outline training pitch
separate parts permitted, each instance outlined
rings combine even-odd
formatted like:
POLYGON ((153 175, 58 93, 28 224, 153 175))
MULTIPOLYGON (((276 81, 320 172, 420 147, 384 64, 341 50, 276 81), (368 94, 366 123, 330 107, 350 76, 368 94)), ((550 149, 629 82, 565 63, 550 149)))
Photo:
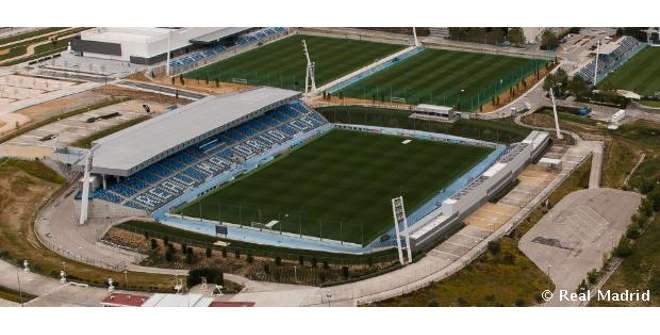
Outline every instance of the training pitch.
POLYGON ((305 39, 312 59, 315 63, 315 75, 317 87, 396 52, 405 47, 401 45, 303 35, 294 35, 227 59, 188 73, 183 76, 203 80, 245 83, 251 85, 265 85, 298 90, 304 90, 306 62, 301 41, 305 39))
POLYGON ((431 49, 427 49, 419 54, 364 79, 340 91, 344 96, 373 100, 413 103, 427 103, 448 106, 458 106, 458 110, 474 110, 508 88, 519 83, 522 79, 535 72, 546 64, 545 60, 520 58, 498 55, 431 49))
POLYGON ((414 139, 408 144, 401 143, 407 138, 343 130, 334 130, 248 175, 239 178, 232 183, 182 208, 179 212, 185 215, 217 220, 267 229, 351 242, 365 245, 392 227, 391 198, 403 194, 408 214, 488 155, 493 149, 414 139))
POLYGON ((610 86, 614 88, 632 91, 642 95, 652 95, 656 93, 660 94, 660 47, 647 47, 614 72, 608 75, 603 81, 598 84, 599 88, 610 86))

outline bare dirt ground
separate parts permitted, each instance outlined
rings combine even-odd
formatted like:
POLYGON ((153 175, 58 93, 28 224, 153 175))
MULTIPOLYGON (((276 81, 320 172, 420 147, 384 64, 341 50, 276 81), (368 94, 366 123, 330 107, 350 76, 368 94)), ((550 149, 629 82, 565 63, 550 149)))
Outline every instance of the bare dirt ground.
POLYGON ((110 85, 107 85, 90 91, 91 92, 108 96, 125 97, 132 99, 138 99, 155 102, 160 104, 167 105, 186 104, 191 101, 183 98, 177 98, 150 92, 148 92, 110 85))
POLYGON ((31 119, 27 116, 19 113, 10 113, 8 114, 0 115, 0 135, 11 131, 15 129, 17 125, 20 127, 30 122, 31 119))
MULTIPOLYGON (((0 144, 0 154, 11 157, 30 159, 48 157, 58 145, 69 145, 79 140, 104 130, 138 118, 150 116, 144 110, 142 106, 146 104, 150 106, 152 113, 163 113, 167 105, 145 100, 129 100, 79 114, 55 121, 51 123, 24 133, 0 144), (91 118, 109 114, 116 112, 120 114, 116 117, 105 119, 98 119, 93 122, 86 122, 91 118), (52 137, 45 141, 44 137, 52 137)), ((21 115, 13 113, 7 115, 21 115)))
POLYGON ((174 84, 172 84, 172 80, 164 76, 151 79, 146 76, 141 71, 126 78, 129 79, 179 88, 215 95, 241 91, 248 89, 255 87, 254 86, 225 82, 218 82, 217 86, 212 80, 207 84, 205 80, 189 79, 184 79, 184 85, 182 85, 179 79, 175 77, 174 84))
POLYGON ((22 114, 28 117, 33 121, 38 121, 76 109, 86 106, 95 104, 110 98, 110 95, 92 91, 86 91, 46 102, 41 104, 22 109, 14 113, 22 114))

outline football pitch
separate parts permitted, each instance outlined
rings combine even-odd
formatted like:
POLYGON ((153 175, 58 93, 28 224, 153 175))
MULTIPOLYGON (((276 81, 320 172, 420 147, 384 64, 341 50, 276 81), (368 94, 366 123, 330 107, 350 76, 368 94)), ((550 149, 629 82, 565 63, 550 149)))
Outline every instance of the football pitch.
POLYGON ((434 49, 426 49, 421 53, 375 74, 341 90, 345 96, 380 101, 396 101, 416 104, 421 103, 449 106, 457 106, 457 109, 471 111, 488 102, 494 97, 546 65, 546 60, 520 58, 498 55, 434 49))
POLYGON ((314 141, 231 183, 179 210, 181 214, 244 225, 330 239, 341 240, 365 245, 392 227, 391 198, 402 194, 409 213, 487 156, 493 149, 414 139, 405 145, 403 137, 367 133, 344 130, 333 130, 314 141))
POLYGON ((598 87, 601 88, 609 86, 618 89, 622 89, 632 91, 642 95, 653 95, 657 92, 660 92, 660 47, 647 47, 615 71, 607 76, 604 80, 599 83, 598 87))
POLYGON ((302 35, 294 35, 188 73, 184 77, 204 80, 230 82, 245 82, 250 85, 265 85, 298 90, 304 90, 306 67, 306 61, 302 47, 302 40, 305 39, 312 59, 315 63, 315 75, 317 87, 398 51, 406 47, 402 45, 389 44, 355 40, 302 35))

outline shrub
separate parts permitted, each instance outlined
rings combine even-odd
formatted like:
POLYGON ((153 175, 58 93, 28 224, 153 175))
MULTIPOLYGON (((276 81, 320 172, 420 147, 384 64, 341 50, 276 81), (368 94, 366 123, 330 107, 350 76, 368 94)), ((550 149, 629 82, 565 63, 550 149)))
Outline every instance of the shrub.
POLYGON ((631 255, 633 251, 628 239, 624 238, 623 238, 614 250, 614 254, 618 257, 624 258, 629 256, 631 255))
POLYGON ((583 279, 580 284, 579 284, 577 289, 576 292, 582 294, 582 293, 586 293, 588 289, 588 287, 585 280, 583 279))
POLYGON ((156 239, 152 238, 150 241, 150 248, 153 250, 157 248, 158 248, 158 243, 156 239))
POLYGON ((592 269, 587 275, 587 280, 589 284, 590 285, 594 285, 597 281, 599 277, 599 273, 597 269, 592 269))
POLYGON ((501 245, 500 240, 496 240, 492 241, 489 241, 487 245, 487 247, 490 253, 494 255, 498 253, 501 249, 501 245))
POLYGON ((627 228, 625 236, 630 239, 636 239, 639 237, 641 233, 638 225, 636 224, 632 224, 627 228))
POLYGON ((225 284, 224 283, 224 277, 222 272, 219 268, 215 267, 207 267, 203 268, 199 268, 191 270, 187 278, 187 283, 189 288, 202 282, 202 277, 206 277, 208 283, 213 283, 221 285, 225 284))
POLYGON ((457 302, 459 306, 461 306, 466 307, 464 306, 469 306, 469 304, 468 300, 461 296, 457 298, 457 302))
POLYGON ((168 248, 165 253, 165 258, 167 262, 172 262, 174 259, 174 252, 172 248, 168 248))

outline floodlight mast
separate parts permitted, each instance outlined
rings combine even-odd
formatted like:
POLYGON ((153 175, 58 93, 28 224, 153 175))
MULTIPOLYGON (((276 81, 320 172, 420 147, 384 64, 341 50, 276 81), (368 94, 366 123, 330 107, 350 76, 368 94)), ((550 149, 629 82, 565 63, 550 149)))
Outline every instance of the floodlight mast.
POLYGON ((82 188, 81 210, 80 214, 79 223, 81 225, 85 224, 88 218, 89 194, 89 189, 90 177, 92 166, 94 151, 98 148, 97 144, 90 149, 85 158, 84 175, 83 173, 82 188))
POLYGON ((555 126, 557 138, 561 140, 562 138, 563 140, 563 135, 561 134, 560 129, 556 104, 553 88, 550 88, 549 92, 550 94, 551 99, 553 108, 553 113, 555 126))
POLYGON ((399 228, 400 223, 403 223, 404 228, 406 243, 406 248, 408 263, 412 263, 413 260, 412 255, 412 246, 410 240, 408 228, 407 221, 404 204, 402 195, 391 200, 394 220, 395 231, 396 245, 398 253, 399 259, 401 265, 405 265, 403 253, 403 247, 401 241, 401 232, 399 228))
POLYGON ((303 51, 305 55, 307 63, 306 68, 305 89, 305 93, 312 93, 316 92, 315 76, 314 71, 315 73, 315 63, 311 61, 311 59, 305 39, 302 40, 303 51))
POLYGON ((417 36, 416 32, 416 28, 414 27, 412 27, 412 29, 414 40, 414 46, 420 46, 420 43, 417 36))
POLYGON ((594 87, 595 87, 597 83, 598 69, 599 52, 600 44, 600 40, 598 40, 597 43, 597 45, 595 57, 595 63, 594 74, 593 83, 594 87))

